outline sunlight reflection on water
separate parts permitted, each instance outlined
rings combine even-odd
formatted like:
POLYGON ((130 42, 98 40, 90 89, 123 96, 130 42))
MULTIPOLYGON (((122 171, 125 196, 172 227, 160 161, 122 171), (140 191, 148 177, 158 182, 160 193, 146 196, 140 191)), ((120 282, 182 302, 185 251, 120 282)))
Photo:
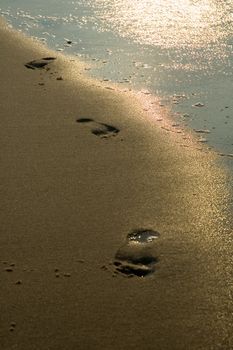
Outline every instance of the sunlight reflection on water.
POLYGON ((96 0, 95 2, 98 6, 98 10, 99 14, 106 24, 113 28, 124 37, 129 37, 142 44, 157 45, 164 47, 179 47, 183 46, 188 47, 204 47, 209 43, 222 41, 227 38, 232 31, 232 5, 229 1, 223 2, 208 0, 193 1, 187 0, 131 0, 126 2, 125 0, 96 0))

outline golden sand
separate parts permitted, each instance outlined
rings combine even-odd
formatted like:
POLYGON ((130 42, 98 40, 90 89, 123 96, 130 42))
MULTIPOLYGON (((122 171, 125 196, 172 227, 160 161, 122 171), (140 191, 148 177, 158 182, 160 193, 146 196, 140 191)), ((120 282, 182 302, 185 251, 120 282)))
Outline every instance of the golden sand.
MULTIPOLYGON (((153 123, 139 101, 126 93, 106 89, 105 85, 86 76, 83 64, 51 51, 32 40, 7 28, 2 22, 0 32, 1 54, 0 116, 1 168, 0 301, 1 305, 0 328, 0 350, 18 349, 23 350, 72 349, 133 350, 229 349, 233 348, 232 329, 232 301, 230 291, 230 276, 231 248, 226 239, 227 228, 226 208, 228 199, 225 171, 217 166, 215 156, 203 149, 199 151, 194 143, 183 148, 177 137, 153 123), (142 246, 127 246, 126 237, 132 231, 141 229, 158 231, 161 236, 138 253, 146 253, 155 258, 154 273, 144 277, 135 276, 135 265, 128 275, 114 265, 116 254, 125 244, 132 254, 142 246), (29 69, 24 64, 46 57, 57 57, 42 68, 29 69)), ((125 265, 129 258, 126 252, 125 265)))

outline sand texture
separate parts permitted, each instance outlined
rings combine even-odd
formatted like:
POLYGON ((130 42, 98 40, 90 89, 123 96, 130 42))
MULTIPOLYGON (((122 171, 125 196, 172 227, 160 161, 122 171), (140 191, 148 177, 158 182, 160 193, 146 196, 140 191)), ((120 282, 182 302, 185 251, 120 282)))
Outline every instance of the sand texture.
POLYGON ((226 214, 227 201, 226 176, 223 170, 217 166, 215 157, 191 142, 188 147, 181 147, 178 137, 158 127, 148 116, 138 101, 124 93, 107 89, 100 82, 86 78, 84 66, 69 57, 65 58, 8 29, 2 22, 0 28, 0 141, 1 167, 0 196, 1 200, 0 259, 0 350, 148 350, 233 349, 232 328, 232 247, 226 214))

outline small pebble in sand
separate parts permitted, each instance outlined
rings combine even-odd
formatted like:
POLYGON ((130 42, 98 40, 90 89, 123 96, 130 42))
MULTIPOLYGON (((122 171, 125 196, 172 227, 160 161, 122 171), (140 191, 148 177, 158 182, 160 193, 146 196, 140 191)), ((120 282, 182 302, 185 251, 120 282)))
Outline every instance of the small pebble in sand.
POLYGON ((233 154, 228 153, 230 154, 220 153, 218 153, 219 157, 220 156, 230 157, 233 158, 233 154))
POLYGON ((164 126, 162 126, 161 129, 162 129, 169 132, 171 131, 168 127, 164 126))
POLYGON ((196 107, 204 107, 204 104, 200 102, 198 102, 193 105, 191 106, 196 107))
POLYGON ((210 133, 210 130, 206 129, 195 129, 195 132, 198 133, 206 133, 206 134, 210 133))
POLYGON ((57 272, 56 271, 55 277, 58 278, 60 277, 60 274, 57 272))
POLYGON ((69 273, 64 273, 63 276, 66 277, 71 277, 71 274, 69 273))
POLYGON ((177 99, 175 98, 179 99, 186 98, 186 95, 182 94, 175 94, 174 93, 173 98, 177 99))
POLYGON ((60 269, 56 268, 55 267, 54 272, 59 272, 59 270, 60 269))
POLYGON ((22 280, 19 280, 14 283, 17 285, 21 285, 22 284, 22 280))
POLYGON ((198 142, 204 143, 208 141, 207 140, 206 138, 201 138, 197 140, 199 141, 198 142))
POLYGON ((6 268, 5 271, 8 272, 13 272, 13 268, 6 268))
POLYGON ((61 77, 57 77, 56 80, 62 80, 64 79, 60 76, 61 77))
POLYGON ((16 327, 16 323, 15 322, 11 322, 9 330, 10 332, 14 332, 16 327))
POLYGON ((148 90, 141 90, 141 93, 147 95, 151 95, 151 92, 148 90))

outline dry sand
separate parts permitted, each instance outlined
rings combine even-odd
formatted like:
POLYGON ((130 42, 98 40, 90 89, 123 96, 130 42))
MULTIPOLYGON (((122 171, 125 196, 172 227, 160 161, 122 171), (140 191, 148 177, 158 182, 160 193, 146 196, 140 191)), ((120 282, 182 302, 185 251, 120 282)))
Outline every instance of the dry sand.
POLYGON ((197 150, 195 143, 182 148, 175 136, 156 126, 137 101, 122 93, 105 89, 101 84, 85 77, 83 65, 63 57, 8 29, 2 22, 0 32, 0 64, 1 76, 0 99, 1 181, 0 285, 0 349, 41 350, 91 350, 224 349, 233 349, 232 329, 231 258, 232 248, 225 215, 227 202, 226 177, 224 171, 218 167, 212 154, 197 150), (121 246, 126 260, 140 254, 147 270, 147 257, 152 257, 149 263, 156 262, 154 273, 144 278, 133 275, 138 264, 132 266, 132 276, 119 272, 113 264, 115 255, 121 246), (161 235, 151 244, 125 244, 126 236, 134 229, 148 229, 158 231, 161 235), (42 69, 27 69, 25 63, 48 56, 58 57, 42 69), (92 118, 92 122, 76 123, 78 118, 92 118), (100 122, 116 128, 106 127, 100 122))

